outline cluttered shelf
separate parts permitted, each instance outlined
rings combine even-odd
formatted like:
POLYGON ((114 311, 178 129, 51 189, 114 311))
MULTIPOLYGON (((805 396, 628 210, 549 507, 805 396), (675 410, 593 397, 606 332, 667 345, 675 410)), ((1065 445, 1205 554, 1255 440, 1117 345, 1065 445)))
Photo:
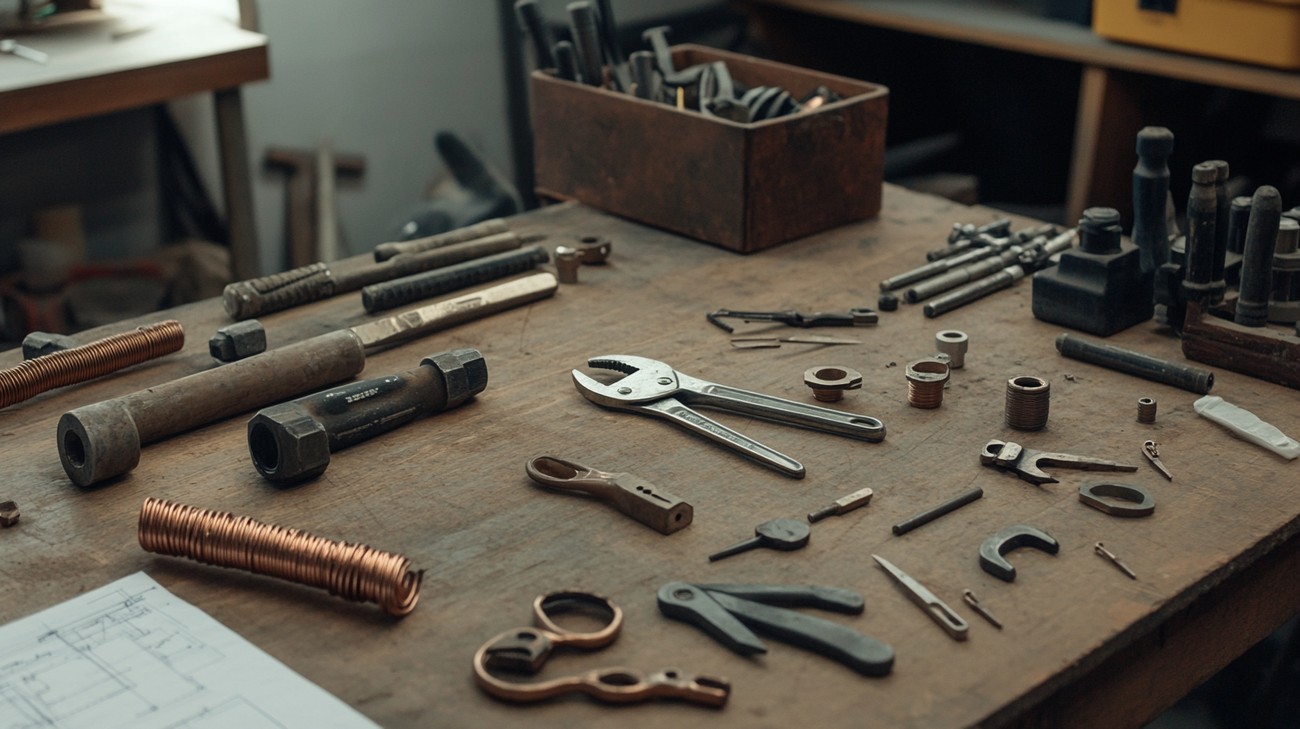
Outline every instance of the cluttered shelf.
MULTIPOLYGON (((525 719, 536 726, 569 726, 608 719, 610 708, 576 697, 518 709, 473 688, 474 651, 495 635, 527 622, 533 596, 577 588, 610 597, 627 617, 622 639, 602 650, 567 653, 542 669, 541 680, 614 665, 727 678, 732 695, 720 711, 672 701, 618 710, 619 722, 631 727, 746 725, 754 722, 852 724, 868 709, 880 724, 939 726, 1138 726, 1297 611, 1300 527, 1291 487, 1294 464, 1235 438, 1193 411, 1194 393, 1062 357, 1053 344, 1061 329, 1031 317, 1028 281, 931 320, 917 304, 878 314, 878 324, 830 330, 853 345, 771 341, 762 349, 739 349, 702 315, 720 308, 844 312, 875 301, 877 280, 917 265, 960 222, 987 223, 999 215, 886 186, 880 216, 744 257, 569 203, 509 219, 512 232, 562 244, 581 237, 610 241, 606 263, 580 266, 578 281, 541 300, 402 344, 368 350, 358 361, 349 335, 328 335, 340 354, 261 370, 211 426, 142 436, 139 463, 88 489, 69 484, 68 472, 118 456, 63 436, 63 460, 52 437, 63 413, 139 390, 138 409, 154 397, 231 399, 228 388, 195 393, 165 382, 200 371, 218 382, 205 337, 231 320, 215 299, 158 315, 179 319, 190 338, 177 354, 1 409, 7 498, 22 506, 22 521, 1 532, 12 589, 0 596, 0 619, 13 620, 140 570, 382 726, 498 724, 525 719), (135 543, 140 504, 149 496, 230 512, 399 553, 425 572, 420 604, 401 620, 288 583, 147 553, 135 543), (266 483, 267 460, 250 451, 250 411, 288 381, 314 377, 383 377, 458 348, 477 348, 490 374, 477 397, 428 417, 311 464, 270 459, 319 476, 287 488, 266 483), (859 371, 862 383, 825 407, 881 420, 883 431, 855 440, 724 413, 718 420, 801 461, 807 473, 800 481, 662 422, 592 405, 575 367, 603 387, 618 375, 587 365, 589 358, 619 353, 661 360, 684 374, 810 403, 808 376, 830 366, 859 371), (864 616, 805 611, 888 644, 857 670, 783 643, 759 658, 734 655, 656 608, 656 591, 677 582, 836 586, 866 596, 864 616), (634 477, 693 506, 689 526, 639 524, 593 499, 577 499, 532 485, 523 465, 542 454, 634 477), (1046 468, 1061 483, 1033 484, 980 462, 990 440, 1114 461, 1137 470, 1115 476, 1155 497, 1153 514, 1119 519, 1080 504, 1080 488, 1098 478, 1063 466, 1046 468), (909 406, 908 363, 932 356, 938 329, 966 332, 968 348, 934 409, 909 406), (816 522, 807 546, 788 553, 762 549, 710 563, 707 556, 754 533, 754 525, 819 510, 841 499, 844 513, 816 522), (980 545, 1015 524, 1033 526, 1059 544, 1055 554, 1026 548, 1008 555, 1020 576, 1008 583, 981 568, 980 545), (970 621, 959 643, 910 602, 872 553, 912 576, 970 621), (1003 422, 1009 380, 1025 377, 1051 386, 1045 429, 1018 431, 1003 422), (900 537, 889 526, 977 486, 984 497, 900 537), (1003 624, 998 630, 961 604, 966 588, 1003 624), (1158 441, 1168 482, 1141 455, 1145 440, 1158 441), (1153 424, 1133 417, 1140 397, 1158 402, 1153 424), (1132 571, 1134 580, 1093 552, 1099 541, 1132 571), (873 499, 845 497, 868 486, 873 499)), ((380 341, 415 317, 372 326, 352 293, 261 316, 273 356, 292 358, 315 335, 349 327, 362 342, 380 341)), ((1292 433, 1300 430, 1291 389, 1216 369, 1213 392, 1292 433)), ((1178 341, 1150 321, 1112 336, 1109 342, 1182 363, 1178 341)), ((738 335, 787 337, 797 329, 732 320, 738 335)), ((357 259, 332 265, 338 280, 354 280, 373 264, 357 259)), ((167 409, 212 411, 222 404, 175 402, 167 409)), ((716 704, 715 682, 689 695, 716 704)), ((150 419, 190 418, 154 407, 150 419)), ((384 602, 391 614, 411 606, 384 602)))
POLYGON ((1300 98, 1300 74, 1244 64, 1119 43, 1101 37, 1085 26, 1035 15, 1019 4, 1005 0, 828 0, 740 0, 745 6, 779 8, 855 23, 996 48, 1101 67, 1244 90, 1288 98, 1300 98))
MULTIPOLYGON (((1077 221, 1086 207, 1101 205, 1118 208, 1127 220, 1131 212, 1128 189, 1133 164, 1129 150, 1110 141, 1131 137, 1144 125, 1184 126, 1199 122, 1186 110, 1159 100, 1168 80, 1186 81, 1214 88, 1233 89, 1284 99, 1300 99, 1300 73, 1112 41, 1079 24, 1036 16, 1017 3, 995 0, 964 2, 953 0, 836 0, 813 2, 806 0, 741 0, 738 4, 749 14, 779 57, 816 68, 834 67, 840 43, 853 47, 853 41, 825 42, 827 25, 841 29, 860 43, 864 33, 874 28, 914 39, 938 39, 1011 54, 1026 54, 1050 62, 1063 61, 1081 66, 1074 110, 1074 129, 1069 154, 1048 176, 1064 186, 1065 221, 1077 221)), ((979 65, 978 70, 1011 90, 1021 83, 1019 64, 1003 64, 997 72, 979 65)), ((909 68, 908 53, 897 51, 895 58, 875 62, 909 68)), ((1198 153, 1222 153, 1222 145, 1202 142, 1198 153)), ((978 108, 966 108, 955 114, 979 114, 978 108)), ((1250 175, 1249 165, 1234 172, 1250 175)), ((1251 166, 1258 168, 1267 164, 1254 159, 1251 166)))

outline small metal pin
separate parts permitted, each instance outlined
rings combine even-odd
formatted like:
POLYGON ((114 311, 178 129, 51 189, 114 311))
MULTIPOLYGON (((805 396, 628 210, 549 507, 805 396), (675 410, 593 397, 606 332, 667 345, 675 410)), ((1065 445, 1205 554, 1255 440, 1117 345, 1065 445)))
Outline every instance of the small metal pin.
POLYGON ((1130 578, 1134 580, 1138 579, 1135 573, 1104 546, 1103 542, 1097 542, 1094 547, 1095 553, 1112 563, 1126 575, 1130 578))
POLYGON ((1173 475, 1164 465, 1159 456, 1158 445, 1155 441, 1148 440, 1143 443, 1142 449, 1144 455, 1165 478, 1171 481, 1173 480, 1173 475))
POLYGON ((873 495, 873 490, 869 488, 863 488, 838 499, 828 506, 808 514, 808 522, 813 523, 830 516, 841 515, 857 508, 868 505, 873 495))
POLYGON ((964 602, 974 610, 978 614, 999 630, 1003 629, 1003 624, 988 611, 985 609, 971 590, 967 589, 962 592, 964 602))

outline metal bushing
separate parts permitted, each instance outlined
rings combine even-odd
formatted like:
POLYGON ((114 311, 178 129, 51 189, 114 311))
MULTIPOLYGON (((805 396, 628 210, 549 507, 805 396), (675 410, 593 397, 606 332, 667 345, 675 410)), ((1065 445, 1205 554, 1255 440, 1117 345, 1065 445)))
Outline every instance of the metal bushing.
POLYGON ((1154 398, 1144 397, 1138 399, 1137 422, 1147 424, 1154 423, 1156 419, 1157 408, 1157 404, 1154 398))
POLYGON ((1041 378, 1030 376, 1018 376, 1008 380, 1006 389, 1005 420, 1007 426, 1017 430, 1028 431, 1041 430, 1047 423, 1050 404, 1050 384, 1041 378))
POLYGON ((862 386, 862 375, 857 371, 849 368, 836 366, 818 366, 807 369, 804 374, 804 383, 812 389, 816 400, 824 402, 831 402, 840 400, 845 390, 858 389, 862 386))
POLYGON ((563 284, 578 284, 578 270, 581 264, 581 258, 579 253, 576 249, 566 246, 556 246, 554 258, 559 282, 563 284))
POLYGON ((87 405, 62 415, 58 423, 56 439, 61 461, 69 477, 74 483, 83 488, 102 480, 128 472, 138 464, 141 453, 142 438, 130 410, 120 398, 87 405))
POLYGON ((938 352, 950 355, 950 368, 955 369, 960 369, 964 367, 964 357, 968 349, 969 338, 966 333, 956 330, 941 330, 936 335, 936 344, 938 352))
POLYGON ((907 365, 905 374, 908 384, 908 403, 913 407, 925 409, 938 408, 942 403, 944 388, 950 376, 950 369, 949 365, 937 359, 930 358, 915 361, 907 365))

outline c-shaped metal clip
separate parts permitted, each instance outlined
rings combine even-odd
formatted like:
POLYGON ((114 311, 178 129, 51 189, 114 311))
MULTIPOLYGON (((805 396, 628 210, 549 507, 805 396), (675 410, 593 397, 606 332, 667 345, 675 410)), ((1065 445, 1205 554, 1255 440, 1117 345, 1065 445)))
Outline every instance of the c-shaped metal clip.
POLYGON ((1025 525, 1015 525, 1003 529, 986 539, 979 548, 980 566, 988 573, 1007 582, 1015 581, 1016 574, 1015 567, 1006 560, 1004 555, 1020 547, 1032 547, 1054 555, 1059 552, 1060 546, 1056 540, 1046 533, 1036 528, 1025 525))

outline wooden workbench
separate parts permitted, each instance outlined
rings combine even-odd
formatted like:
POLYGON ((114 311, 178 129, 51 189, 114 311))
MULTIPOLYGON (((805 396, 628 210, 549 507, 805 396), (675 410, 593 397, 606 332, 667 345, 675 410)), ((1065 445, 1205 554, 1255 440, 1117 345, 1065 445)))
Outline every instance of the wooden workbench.
MULTIPOLYGON (((140 569, 383 726, 573 726, 613 720, 626 727, 783 726, 1139 726, 1300 609, 1298 465, 1238 440, 1192 412, 1193 394, 1061 358, 1052 345, 1059 328, 1032 319, 1028 282, 934 321, 913 306, 882 315, 879 327, 821 332, 860 337, 861 346, 737 350, 702 315, 715 308, 837 310, 874 303, 880 278, 916 265, 956 221, 986 221, 995 214, 887 187, 881 217, 745 257, 566 204, 516 218, 514 228, 559 243, 574 234, 606 235, 615 242, 608 266, 582 268, 580 285, 562 287, 556 297, 371 356, 365 377, 409 369, 426 355, 461 346, 479 347, 488 361, 491 383, 476 401, 336 454, 324 477, 296 488, 272 488, 250 466, 242 416, 147 447, 136 470, 97 489, 79 490, 66 479, 53 443, 57 417, 69 409, 213 366, 205 340, 226 319, 217 300, 174 310, 190 334, 183 352, 108 378, 50 393, 0 412, 3 489, 24 511, 19 526, 0 531, 0 620, 11 621, 140 569), (801 374, 810 366, 839 363, 862 371, 863 387, 832 407, 879 417, 889 429, 884 443, 868 443, 726 415, 718 418, 807 464, 807 478, 791 480, 658 420, 598 408, 575 393, 568 373, 591 356, 613 353, 647 355, 706 379, 811 402, 801 374), (427 571, 420 606, 404 620, 303 587, 143 552, 134 541, 137 512, 148 495, 219 509, 403 553, 427 571), (614 708, 576 696, 521 709, 480 694, 471 678, 471 656, 485 639, 527 622, 533 597, 569 587, 610 595, 628 614, 622 638, 602 652, 553 658, 542 677, 620 665, 649 671, 670 666, 732 680, 732 701, 719 711, 669 701, 614 708), (766 657, 743 659, 655 608, 657 587, 673 581, 813 583, 853 588, 866 595, 865 615, 816 613, 891 643, 898 656, 891 676, 871 680, 825 658, 772 641, 766 657), (1138 464, 1124 479, 1151 489, 1159 503, 1151 518, 1120 520, 1081 505, 1076 493, 1089 474, 1056 469, 1062 483, 1036 487, 978 464, 978 451, 991 438, 1138 464), (524 475, 523 462, 543 452, 643 477, 693 503, 696 521, 684 531, 665 537, 595 502, 538 490, 524 475), (869 507, 817 523, 809 547, 789 553, 760 550, 710 564, 705 555, 749 536, 759 521, 807 513, 865 485, 876 490, 869 507), (910 409, 902 371, 907 362, 933 353, 935 332, 948 327, 967 331, 972 347, 937 411, 910 409), (1020 577, 1006 584, 980 571, 976 550, 986 535, 1018 522, 1038 526, 1061 541, 1059 556, 1023 549, 1011 555, 1020 577), (1042 433, 1016 433, 1002 425, 1005 381, 1023 373, 1042 376, 1052 384, 1051 420, 1042 433), (955 643, 913 605, 870 558, 884 555, 930 588, 971 622, 969 641, 955 643), (985 498, 904 537, 891 536, 891 524, 973 486, 983 486, 985 498), (1139 455, 1143 440, 1156 439, 1175 480, 1167 484, 1139 455), (998 632, 961 604, 968 587, 1007 625, 998 632), (1134 582, 1092 553, 1101 540, 1138 573, 1134 582), (1145 395, 1160 403, 1156 425, 1135 423, 1136 400, 1145 395)), ((1300 432, 1297 392, 1222 370, 1213 391, 1294 435, 1300 432)), ((354 294, 263 318, 273 347, 366 319, 354 294)), ((1111 339, 1123 345, 1178 359, 1178 343, 1146 322, 1111 339)))

